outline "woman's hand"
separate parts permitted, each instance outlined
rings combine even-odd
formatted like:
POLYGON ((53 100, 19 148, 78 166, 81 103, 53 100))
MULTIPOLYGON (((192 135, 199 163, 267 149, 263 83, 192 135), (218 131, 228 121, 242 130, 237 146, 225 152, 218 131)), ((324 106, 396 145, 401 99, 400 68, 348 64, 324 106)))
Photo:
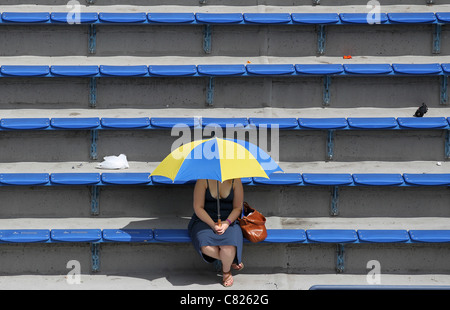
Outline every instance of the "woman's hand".
POLYGON ((215 223, 214 227, 214 231, 219 235, 222 235, 226 230, 229 226, 229 225, 226 221, 221 223, 221 226, 218 225, 218 223, 215 223))

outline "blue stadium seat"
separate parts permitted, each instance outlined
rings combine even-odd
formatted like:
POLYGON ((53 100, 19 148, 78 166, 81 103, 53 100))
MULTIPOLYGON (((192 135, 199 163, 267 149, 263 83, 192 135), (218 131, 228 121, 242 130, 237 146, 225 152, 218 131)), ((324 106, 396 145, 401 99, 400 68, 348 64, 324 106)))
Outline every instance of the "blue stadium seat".
POLYGON ((102 237, 102 231, 99 229, 52 229, 51 232, 51 238, 53 241, 64 242, 91 242, 100 241, 102 237))
POLYGON ((147 184, 151 182, 150 173, 102 173, 101 177, 101 181, 104 183, 108 184, 121 185, 140 185, 147 184))
POLYGON ((301 128, 314 129, 342 129, 347 127, 348 126, 347 121, 345 118, 300 118, 299 117, 298 122, 301 128))
POLYGON ((335 186, 342 185, 350 185, 354 182, 351 174, 327 173, 304 173, 302 175, 304 183, 315 185, 335 186))
POLYGON ((280 24, 287 23, 291 22, 291 15, 288 13, 244 13, 243 16, 244 20, 249 23, 264 24, 280 24))
POLYGON ((410 230, 409 232, 411 240, 415 242, 427 242, 431 243, 440 242, 450 242, 450 230, 410 230))
POLYGON ((104 229, 102 232, 103 240, 114 242, 151 242, 153 239, 153 233, 152 229, 104 229))
POLYGON ((100 182, 100 173, 52 173, 50 176, 50 182, 54 184, 65 185, 94 185, 100 182))
POLYGON ((450 12, 436 12, 436 14, 435 15, 438 21, 438 22, 443 23, 450 23, 450 12))
POLYGON ((398 125, 397 120, 393 117, 368 118, 354 118, 352 117, 347 119, 349 127, 351 128, 362 129, 390 129, 398 127, 398 125))
POLYGON ((195 22, 195 14, 193 13, 148 13, 147 16, 149 22, 156 23, 191 23, 195 22))
POLYGON ((36 65, 36 66, 32 65, 28 66, 29 65, 5 65, 1 67, 1 71, 2 75, 11 76, 31 77, 44 76, 48 75, 50 71, 49 66, 40 66, 36 65))
POLYGON ((247 184, 252 183, 253 179, 251 177, 247 177, 245 178, 241 178, 241 183, 243 184, 247 184))
POLYGON ((161 128, 170 128, 177 127, 186 126, 191 128, 199 126, 199 122, 198 118, 191 117, 169 118, 159 117, 155 117, 157 118, 151 118, 150 123, 151 121, 151 126, 161 128))
POLYGON ((3 12, 1 16, 3 21, 3 22, 20 23, 44 23, 49 21, 50 19, 50 13, 48 12, 3 12))
POLYGON ((344 64, 344 69, 346 73, 353 74, 375 75, 388 74, 392 72, 392 68, 390 64, 344 64))
POLYGON ((47 242, 50 237, 50 231, 42 229, 23 229, 19 230, 0 230, 0 241, 5 242, 21 243, 40 242, 47 242))
POLYGON ((350 243, 357 242, 358 240, 357 232, 355 230, 335 229, 311 229, 306 231, 307 238, 310 242, 327 243, 350 243))
POLYGON ((398 186, 404 184, 404 180, 401 174, 390 174, 386 173, 372 174, 352 174, 355 185, 374 186, 398 186))
POLYGON ((248 122, 249 122, 250 125, 253 125, 258 128, 261 126, 265 126, 266 128, 270 128, 276 126, 280 129, 292 129, 298 127, 298 122, 296 118, 249 118, 248 122))
POLYGON ((142 117, 140 118, 102 118, 101 121, 101 126, 106 128, 123 129, 127 129, 144 128, 150 126, 150 119, 147 117, 142 117))
POLYGON ((248 74, 259 75, 288 75, 293 74, 295 73, 295 69, 294 65, 290 64, 249 64, 246 66, 248 74))
POLYGON ((49 181, 49 173, 4 173, 0 175, 0 183, 3 185, 25 185, 29 186, 38 185, 46 185, 49 181))
POLYGON ((228 125, 236 127, 244 127, 248 125, 248 119, 246 118, 202 118, 201 121, 203 127, 207 126, 218 125, 221 127, 225 127, 228 125))
POLYGON ((339 15, 336 13, 292 13, 291 15, 293 23, 308 24, 335 24, 339 22, 339 15))
POLYGON ((139 13, 106 13, 102 12, 100 13, 99 14, 99 20, 103 22, 112 23, 142 23, 147 21, 146 13, 141 12, 139 13))
POLYGON ((344 72, 344 70, 343 65, 339 64, 297 64, 296 63, 295 68, 298 74, 320 75, 329 75, 340 74, 344 72))
POLYGON ((360 242, 379 243, 387 243, 408 242, 410 239, 408 231, 404 230, 359 230, 357 231, 360 242))
POLYGON ((98 21, 98 13, 94 12, 86 12, 76 13, 76 16, 74 13, 66 12, 52 12, 50 16, 50 17, 53 22, 66 23, 72 22, 81 23, 94 23, 98 21))
POLYGON ((418 129, 441 129, 449 127, 449 123, 447 121, 445 117, 398 117, 397 120, 400 126, 405 128, 418 129))
POLYGON ((5 129, 18 130, 36 130, 48 128, 50 125, 50 119, 46 118, 13 118, 9 119, 5 118, 0 120, 0 124, 1 128, 5 129))
POLYGON ((432 23, 436 21, 435 13, 431 12, 421 12, 419 13, 415 12, 413 13, 389 13, 387 14, 389 19, 391 23, 415 23, 413 24, 420 23, 432 23))
POLYGON ((97 66, 51 66, 50 70, 51 74, 58 76, 73 76, 71 77, 78 76, 84 77, 91 76, 95 76, 99 74, 99 67, 97 66))
POLYGON ((149 71, 150 75, 163 76, 191 76, 196 74, 197 72, 197 67, 194 65, 150 65, 149 67, 149 71))
POLYGON ((172 182, 172 180, 168 178, 163 176, 159 176, 155 175, 156 176, 151 176, 152 183, 155 184, 175 184, 173 185, 180 184, 192 184, 196 182, 196 180, 184 180, 172 182))
POLYGON ((52 118, 51 121, 51 126, 55 128, 64 129, 90 129, 97 128, 100 124, 100 119, 98 118, 52 118))
POLYGON ((304 230, 298 229, 268 229, 267 232, 267 236, 265 240, 262 242, 267 243, 298 243, 305 242, 306 240, 306 235, 304 230))
POLYGON ((393 63, 392 67, 395 73, 405 74, 420 75, 429 75, 438 74, 442 73, 442 69, 440 64, 438 63, 422 64, 403 64, 393 63))
POLYGON ((195 14, 197 22, 201 23, 212 24, 222 24, 239 23, 243 22, 243 15, 240 13, 197 13, 195 14))
MULTIPOLYGON (((354 24, 367 24, 369 23, 367 19, 370 18, 370 13, 343 13, 339 14, 340 18, 343 23, 354 24)), ((387 14, 385 13, 380 13, 379 16, 379 23, 386 23, 388 20, 387 14)))
POLYGON ((450 174, 416 174, 406 173, 404 174, 403 175, 404 179, 407 184, 421 186, 446 186, 450 185, 450 174))
POLYGON ((191 238, 189 237, 188 230, 186 229, 155 229, 154 232, 154 239, 155 241, 164 242, 190 242, 191 238))
POLYGON ((233 65, 197 65, 198 73, 202 75, 213 76, 229 76, 242 75, 247 72, 246 71, 245 65, 233 65))
POLYGON ((132 66, 111 66, 101 65, 100 68, 100 72, 102 75, 113 76, 142 76, 148 74, 148 67, 144 65, 132 66))
POLYGON ((269 179, 268 179, 261 177, 255 177, 253 178, 253 182, 258 184, 279 185, 288 185, 301 184, 302 182, 302 178, 300 173, 273 173, 269 175, 269 179))

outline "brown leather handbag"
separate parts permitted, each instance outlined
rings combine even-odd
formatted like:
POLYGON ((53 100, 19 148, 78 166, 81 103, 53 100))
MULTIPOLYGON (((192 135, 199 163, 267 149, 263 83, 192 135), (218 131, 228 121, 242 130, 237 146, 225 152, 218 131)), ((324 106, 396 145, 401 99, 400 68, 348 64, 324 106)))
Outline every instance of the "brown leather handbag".
POLYGON ((266 218, 259 212, 253 208, 249 206, 248 202, 243 202, 243 211, 241 216, 238 220, 244 237, 253 243, 260 242, 266 239, 267 235, 267 231, 265 226, 266 218))

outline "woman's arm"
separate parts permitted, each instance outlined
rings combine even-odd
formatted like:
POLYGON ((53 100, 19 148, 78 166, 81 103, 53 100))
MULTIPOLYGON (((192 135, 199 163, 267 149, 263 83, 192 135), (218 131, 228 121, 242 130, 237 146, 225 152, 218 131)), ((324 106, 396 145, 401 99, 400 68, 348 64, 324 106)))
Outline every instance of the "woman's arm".
POLYGON ((207 181, 202 179, 203 180, 197 180, 196 184, 194 188, 193 202, 193 206, 195 214, 204 222, 214 230, 214 227, 215 223, 204 209, 205 197, 206 190, 207 186, 207 181))

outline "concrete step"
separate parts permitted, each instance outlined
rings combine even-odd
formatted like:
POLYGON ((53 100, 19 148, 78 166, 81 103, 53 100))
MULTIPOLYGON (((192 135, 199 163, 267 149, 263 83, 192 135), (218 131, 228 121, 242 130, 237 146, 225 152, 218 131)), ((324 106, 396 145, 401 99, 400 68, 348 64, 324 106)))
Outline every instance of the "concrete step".
MULTIPOLYGON (((221 286, 221 277, 212 270, 211 266, 204 266, 204 270, 185 271, 174 271, 168 270, 163 272, 130 274, 81 274, 79 284, 70 282, 72 275, 66 275, 73 269, 67 268, 67 273, 59 275, 24 275, 4 276, 0 277, 0 286, 6 290, 29 290, 38 287, 43 290, 191 290, 211 290, 225 292, 230 289, 221 286)), ((248 290, 257 294, 267 290, 276 294, 276 290, 291 290, 293 300, 297 290, 308 290, 315 285, 369 285, 366 279, 367 275, 342 274, 322 274, 318 275, 310 274, 262 273, 247 273, 244 269, 241 274, 234 274, 234 283, 231 289, 240 290, 248 290)), ((402 285, 415 286, 420 285, 441 286, 450 285, 450 276, 441 274, 407 275, 381 274, 381 285, 402 285)), ((174 300, 177 305, 181 300, 174 300)), ((171 296, 170 292, 166 295, 171 296)))
MULTIPOLYGON (((324 79, 319 76, 256 76, 244 77, 217 77, 212 91, 213 99, 208 105, 207 100, 209 77, 173 77, 153 78, 131 77, 97 78, 96 97, 95 107, 103 109, 126 108, 148 109, 181 108, 203 109, 207 106, 217 108, 255 108, 270 107, 290 109, 320 107, 324 107, 324 79)), ((350 109, 356 107, 400 108, 417 107, 424 102, 431 108, 442 107, 441 75, 423 76, 400 76, 396 75, 376 76, 353 76, 345 75, 331 77, 329 88, 329 107, 350 109)), ((442 56, 438 58, 405 56, 397 57, 357 57, 347 60, 337 57, 225 57, 221 56, 201 57, 130 57, 126 56, 108 57, 50 57, 23 56, 19 57, 0 57, 0 65, 108 65, 195 64, 246 64, 248 60, 253 64, 307 64, 330 63, 344 64, 405 63, 445 63, 450 62, 449 56, 442 56)), ((0 99, 2 106, 8 109, 21 108, 31 109, 37 107, 47 109, 87 108, 95 104, 89 101, 92 94, 89 78, 54 78, 10 77, 0 84, 0 89, 4 95, 0 99), (22 91, 25 84, 28 91, 22 91)))

